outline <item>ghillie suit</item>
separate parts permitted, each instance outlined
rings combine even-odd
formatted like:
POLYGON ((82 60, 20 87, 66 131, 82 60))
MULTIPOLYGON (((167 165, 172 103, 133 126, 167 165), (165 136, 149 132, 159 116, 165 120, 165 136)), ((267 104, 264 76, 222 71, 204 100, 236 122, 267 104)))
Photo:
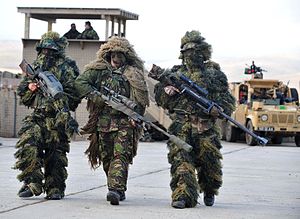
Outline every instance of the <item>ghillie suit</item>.
POLYGON ((68 164, 66 155, 69 151, 69 145, 70 139, 74 131, 78 129, 78 124, 71 116, 69 110, 74 111, 80 102, 74 86, 75 79, 79 75, 79 71, 76 62, 65 56, 64 52, 67 45, 66 37, 60 38, 58 33, 54 32, 46 32, 36 46, 36 49, 38 53, 37 58, 33 64, 34 70, 48 71, 52 72, 62 84, 64 93, 60 98, 56 100, 51 97, 45 97, 40 89, 33 92, 28 87, 29 83, 37 82, 25 76, 18 87, 17 93, 20 97, 21 103, 33 109, 32 113, 24 118, 23 122, 24 124, 18 133, 20 138, 16 145, 17 151, 15 154, 17 160, 15 168, 22 171, 17 178, 25 183, 19 192, 19 197, 29 197, 33 195, 39 195, 45 191, 48 199, 58 199, 63 197, 66 185, 67 172, 66 168, 68 164), (44 53, 45 48, 49 53, 44 53), (41 169, 44 168, 44 173, 41 169))
MULTIPOLYGON (((206 195, 213 196, 218 194, 218 190, 222 184, 222 177, 221 162, 222 156, 220 152, 221 147, 218 128, 216 124, 216 117, 204 113, 199 109, 194 107, 196 103, 184 94, 168 95, 163 88, 169 85, 161 82, 155 86, 155 98, 158 105, 168 110, 173 121, 169 128, 169 132, 181 138, 189 144, 193 146, 193 150, 189 153, 179 148, 174 144, 168 142, 169 151, 168 158, 171 168, 171 172, 172 206, 177 208, 194 207, 197 203, 198 195, 198 191, 202 192, 206 195), (178 206, 178 201, 182 201, 179 205, 178 206)), ((200 34, 197 30, 186 33, 181 42, 181 53, 180 57, 183 61, 183 64, 166 71, 170 74, 178 72, 188 77, 209 92, 208 98, 216 102, 223 108, 225 113, 230 115, 234 108, 234 99, 228 91, 228 85, 226 76, 220 69, 218 64, 209 60, 211 56, 211 47, 200 34)))
POLYGON ((144 76, 144 67, 142 62, 135 52, 132 45, 124 38, 116 37, 111 37, 106 44, 103 44, 97 54, 97 59, 85 66, 85 71, 76 79, 76 87, 80 94, 80 97, 86 97, 88 101, 87 107, 90 113, 88 122, 82 129, 84 134, 90 134, 89 138, 90 144, 86 152, 91 165, 94 169, 98 167, 103 163, 103 168, 107 176, 108 189, 111 191, 116 191, 123 196, 127 188, 128 168, 133 159, 136 154, 138 141, 140 137, 141 131, 138 126, 134 126, 128 117, 123 113, 113 109, 104 102, 96 92, 103 92, 103 87, 105 86, 114 91, 133 100, 137 105, 137 113, 144 114, 146 105, 149 105, 148 92, 144 76), (120 52, 126 57, 126 61, 124 65, 117 69, 112 67, 111 62, 111 52, 120 52))

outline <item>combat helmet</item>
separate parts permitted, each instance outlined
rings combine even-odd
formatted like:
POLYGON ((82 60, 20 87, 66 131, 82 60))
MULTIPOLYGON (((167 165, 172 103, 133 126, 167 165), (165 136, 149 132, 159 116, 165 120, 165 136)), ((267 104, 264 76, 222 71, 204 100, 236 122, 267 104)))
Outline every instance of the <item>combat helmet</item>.
POLYGON ((114 36, 110 38, 106 41, 108 42, 102 45, 97 53, 97 57, 98 59, 102 59, 108 61, 110 60, 110 56, 111 52, 121 52, 124 54, 129 65, 135 66, 141 69, 143 69, 143 62, 138 56, 135 51, 133 47, 134 46, 130 44, 128 40, 123 37, 114 36))
POLYGON ((49 31, 41 36, 41 39, 39 43, 37 43, 36 47, 36 51, 39 52, 43 49, 45 48, 54 50, 55 51, 60 54, 64 54, 65 48, 67 47, 68 43, 66 38, 64 37, 60 37, 60 36, 57 32, 49 31))
POLYGON ((181 54, 179 58, 182 59, 182 52, 187 50, 190 49, 195 49, 201 51, 202 54, 205 62, 206 61, 209 60, 211 57, 212 50, 211 45, 206 42, 205 43, 205 38, 200 35, 202 34, 198 31, 192 30, 191 32, 187 31, 185 35, 181 38, 181 47, 180 45, 181 50, 181 54))

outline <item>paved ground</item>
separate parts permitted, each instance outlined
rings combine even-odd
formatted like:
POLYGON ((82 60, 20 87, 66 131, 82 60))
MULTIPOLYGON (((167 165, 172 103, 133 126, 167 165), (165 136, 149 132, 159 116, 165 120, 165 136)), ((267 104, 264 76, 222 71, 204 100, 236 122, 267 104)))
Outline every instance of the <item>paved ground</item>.
POLYGON ((56 201, 47 201, 41 196, 28 199, 19 199, 16 194, 21 184, 16 178, 18 171, 11 169, 15 161, 13 155, 15 151, 14 145, 17 139, 0 138, 0 179, 1 183, 0 190, 0 218, 20 218, 24 219, 31 218, 147 218, 226 218, 230 219, 237 218, 300 218, 300 148, 295 147, 291 142, 280 146, 273 145, 264 147, 250 147, 241 143, 223 143, 224 147, 222 151, 224 158, 223 162, 224 182, 214 207, 206 207, 203 203, 201 195, 197 207, 190 209, 174 209, 170 207, 169 168, 166 157, 167 150, 165 143, 140 143, 138 155, 130 169, 127 194, 127 199, 118 206, 111 206, 105 199, 107 190, 105 177, 101 168, 95 171, 90 169, 84 152, 87 145, 87 141, 72 142, 69 160, 67 187, 65 199, 56 201))

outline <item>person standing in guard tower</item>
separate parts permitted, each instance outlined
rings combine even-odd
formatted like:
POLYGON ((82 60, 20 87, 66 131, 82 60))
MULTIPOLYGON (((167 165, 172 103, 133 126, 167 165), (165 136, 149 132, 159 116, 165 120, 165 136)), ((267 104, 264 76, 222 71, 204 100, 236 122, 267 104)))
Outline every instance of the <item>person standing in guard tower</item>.
POLYGON ((77 39, 81 39, 94 40, 99 40, 99 37, 97 33, 93 28, 90 21, 86 21, 85 24, 85 29, 82 33, 77 36, 77 39))
POLYGON ((77 31, 75 23, 72 23, 71 25, 71 29, 66 33, 62 36, 66 37, 68 39, 76 39, 80 33, 80 32, 77 31))

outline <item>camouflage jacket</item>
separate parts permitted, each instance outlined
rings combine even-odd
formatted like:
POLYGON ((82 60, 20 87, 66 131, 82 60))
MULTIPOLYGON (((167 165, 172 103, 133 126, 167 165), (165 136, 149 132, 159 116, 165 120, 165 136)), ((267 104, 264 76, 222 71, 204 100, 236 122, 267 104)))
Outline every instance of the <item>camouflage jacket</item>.
MULTIPOLYGON (((55 75, 62 85, 68 104, 69 110, 75 111, 75 110, 80 102, 78 95, 74 87, 74 83, 76 78, 79 74, 79 69, 74 61, 66 57, 62 57, 57 60, 55 66, 45 70, 52 72, 55 75)), ((56 111, 54 102, 53 98, 45 97, 40 89, 34 92, 30 91, 28 87, 29 83, 36 82, 25 76, 18 86, 17 93, 20 97, 20 101, 26 106, 31 107, 35 109, 43 109, 47 112, 52 112, 56 111)), ((33 69, 37 69, 42 65, 36 60, 33 64, 33 69)))
MULTIPOLYGON (((103 92, 103 86, 107 87, 122 95, 132 99, 132 88, 128 80, 123 74, 123 72, 126 68, 126 65, 123 69, 113 70, 109 63, 102 63, 99 67, 89 69, 85 71, 76 79, 75 86, 79 93, 81 98, 85 97, 88 98, 88 105, 91 114, 97 113, 97 118, 98 122, 97 126, 100 131, 105 132, 115 131, 119 129, 120 126, 125 127, 132 127, 129 121, 128 116, 123 113, 113 109, 109 106, 102 102, 97 101, 97 95, 93 96, 93 92, 96 91, 103 92), (89 107, 91 104, 97 107, 89 107), (95 108, 99 109, 95 112, 95 108)), ((133 101, 138 104, 137 112, 144 115, 145 107, 136 100, 133 101)))
POLYGON ((99 40, 99 37, 96 31, 91 27, 91 28, 85 30, 80 34, 76 37, 79 39, 86 39, 95 40, 99 40))
MULTIPOLYGON (((177 71, 185 75, 205 89, 209 92, 208 98, 221 106, 226 114, 231 115, 234 108, 235 101, 233 96, 229 93, 228 86, 227 78, 225 74, 221 71, 214 68, 207 68, 202 72, 190 72, 183 66, 177 66, 170 70, 169 70, 168 74, 176 74, 177 71)), ((176 94, 172 96, 167 95, 164 91, 164 87, 168 85, 161 82, 155 85, 155 99, 158 105, 168 110, 171 114, 172 119, 182 120, 183 116, 189 116, 198 118, 201 121, 206 121, 211 124, 207 126, 210 127, 214 124, 214 118, 204 113, 203 113, 201 109, 195 107, 195 102, 189 97, 185 94, 176 94)))

